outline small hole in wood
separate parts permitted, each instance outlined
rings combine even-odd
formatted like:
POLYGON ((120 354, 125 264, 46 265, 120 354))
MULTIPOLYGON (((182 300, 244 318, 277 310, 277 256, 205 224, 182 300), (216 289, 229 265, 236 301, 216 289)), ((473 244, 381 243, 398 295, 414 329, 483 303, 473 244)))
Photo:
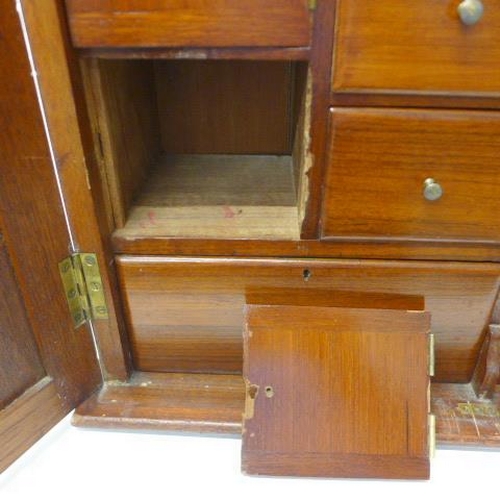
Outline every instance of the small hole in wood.
POLYGON ((255 399, 257 395, 259 387, 256 385, 252 385, 254 384, 248 386, 248 395, 251 399, 255 399))
POLYGON ((274 391, 272 387, 271 386, 267 386, 265 389, 265 394, 267 398, 272 398, 274 395, 274 391))
POLYGON ((303 277, 304 281, 309 281, 309 280, 312 276, 312 272, 308 269, 304 269, 303 272, 303 277))

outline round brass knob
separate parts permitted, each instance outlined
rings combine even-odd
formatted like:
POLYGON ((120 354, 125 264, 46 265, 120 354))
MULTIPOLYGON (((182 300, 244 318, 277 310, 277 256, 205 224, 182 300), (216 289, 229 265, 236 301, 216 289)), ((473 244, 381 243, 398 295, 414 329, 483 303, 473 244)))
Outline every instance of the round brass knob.
POLYGON ((441 198, 443 194, 443 190, 440 184, 431 178, 427 178, 424 182, 424 186, 423 193, 424 198, 430 201, 435 201, 441 198))
POLYGON ((477 23, 481 18, 484 12, 484 7, 481 0, 463 0, 457 7, 458 14, 463 24, 468 25, 473 25, 477 23))

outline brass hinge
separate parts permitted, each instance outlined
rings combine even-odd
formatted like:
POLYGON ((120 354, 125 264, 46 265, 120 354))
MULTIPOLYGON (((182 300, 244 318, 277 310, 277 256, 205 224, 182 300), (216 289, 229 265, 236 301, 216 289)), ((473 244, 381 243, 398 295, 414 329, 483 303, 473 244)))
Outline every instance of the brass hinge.
POLYGON ((75 329, 91 319, 108 319, 108 314, 99 267, 96 255, 91 253, 76 253, 59 262, 59 270, 70 312, 74 325, 75 329))
POLYGON ((433 333, 429 333, 429 376, 432 377, 435 375, 435 337, 433 333))
POLYGON ((317 0, 308 0, 308 6, 309 10, 313 11, 316 10, 317 6, 317 0))

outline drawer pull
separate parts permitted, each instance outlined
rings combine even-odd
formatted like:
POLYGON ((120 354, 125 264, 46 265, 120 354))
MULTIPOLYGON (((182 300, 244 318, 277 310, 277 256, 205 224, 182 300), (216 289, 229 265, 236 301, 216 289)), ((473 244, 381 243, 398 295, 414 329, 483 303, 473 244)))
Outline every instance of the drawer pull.
POLYGON ((463 24, 468 25, 473 25, 477 23, 481 18, 483 14, 484 10, 481 0, 463 0, 457 7, 458 14, 463 24))
POLYGON ((424 182, 424 187, 423 194, 425 198, 430 201, 435 201, 441 198, 443 194, 443 190, 441 185, 432 178, 427 178, 424 182))

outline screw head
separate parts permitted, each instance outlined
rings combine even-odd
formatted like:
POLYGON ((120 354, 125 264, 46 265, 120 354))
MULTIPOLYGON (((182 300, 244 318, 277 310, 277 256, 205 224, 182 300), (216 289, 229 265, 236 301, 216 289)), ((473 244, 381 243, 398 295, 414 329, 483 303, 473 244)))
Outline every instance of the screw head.
POLYGON ((87 266, 92 266, 96 265, 96 258, 93 256, 89 255, 85 257, 84 261, 87 266))

